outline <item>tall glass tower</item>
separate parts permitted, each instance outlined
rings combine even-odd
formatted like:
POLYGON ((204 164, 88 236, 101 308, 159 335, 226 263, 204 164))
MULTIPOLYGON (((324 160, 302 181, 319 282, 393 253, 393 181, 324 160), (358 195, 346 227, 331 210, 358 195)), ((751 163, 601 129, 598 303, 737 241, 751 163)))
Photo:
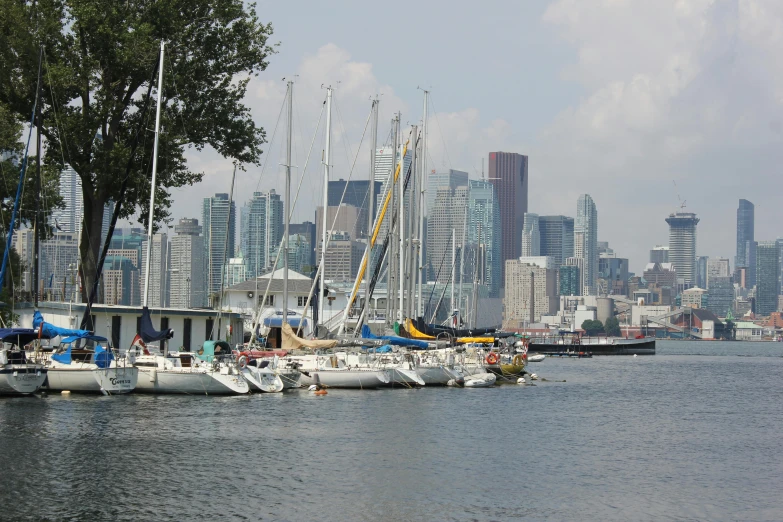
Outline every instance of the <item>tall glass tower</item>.
POLYGON ((206 263, 206 286, 210 294, 216 293, 220 290, 224 264, 235 252, 235 218, 236 210, 234 201, 229 203, 229 195, 225 193, 218 193, 213 197, 203 199, 202 217, 204 236, 206 263))
POLYGON ((598 250, 598 218, 595 204, 590 195, 582 194, 577 201, 577 213, 574 230, 574 243, 575 257, 583 259, 583 276, 584 284, 583 295, 596 295, 599 257, 598 250))
POLYGON ((744 199, 740 199, 737 214, 736 254, 734 266, 747 268, 747 279, 746 286, 751 287, 756 283, 756 268, 754 234, 754 204, 744 199))
POLYGON ((670 226, 669 239, 669 261, 674 265, 678 280, 682 279, 686 286, 691 286, 697 284, 696 254, 696 242, 697 238, 696 229, 699 220, 694 213, 677 212, 670 214, 666 221, 670 226))

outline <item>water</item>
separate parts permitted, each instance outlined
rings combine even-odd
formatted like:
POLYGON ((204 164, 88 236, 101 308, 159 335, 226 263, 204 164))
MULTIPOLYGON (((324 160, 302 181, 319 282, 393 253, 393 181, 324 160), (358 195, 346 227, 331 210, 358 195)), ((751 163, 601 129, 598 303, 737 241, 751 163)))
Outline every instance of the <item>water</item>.
POLYGON ((84 396, 0 399, 0 519, 131 520, 511 520, 783 520, 781 436, 783 432, 783 343, 659 342, 657 356, 548 360, 532 368, 550 381, 527 387, 511 385, 489 389, 437 389, 369 391, 331 391, 325 398, 302 392, 234 397, 125 396, 109 397, 84 396))

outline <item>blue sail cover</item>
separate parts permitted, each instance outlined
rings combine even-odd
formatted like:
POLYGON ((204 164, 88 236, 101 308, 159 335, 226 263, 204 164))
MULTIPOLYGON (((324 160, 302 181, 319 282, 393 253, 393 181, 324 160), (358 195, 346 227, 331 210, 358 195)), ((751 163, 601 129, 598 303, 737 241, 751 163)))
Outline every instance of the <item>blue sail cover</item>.
POLYGON ((72 361, 71 356, 71 349, 70 344, 64 352, 51 355, 51 359, 64 364, 71 364, 72 361))
POLYGON ((388 353, 392 352, 392 349, 390 345, 383 345, 379 347, 363 346, 362 345, 362 350, 373 351, 371 352, 380 353, 388 353))
POLYGON ((90 338, 92 335, 90 331, 86 330, 61 328, 45 322, 40 311, 36 310, 34 313, 33 322, 33 328, 37 329, 42 328, 42 336, 54 337, 59 336, 69 338, 71 343, 74 340, 84 338, 90 338))
POLYGON ((368 325, 364 324, 362 328, 361 333, 363 338, 384 340, 388 341, 390 345, 401 346, 414 347, 422 349, 427 349, 429 345, 427 342, 395 336, 378 336, 372 333, 368 325))
POLYGON ((140 331, 138 332, 144 342, 146 343, 158 341, 165 339, 171 339, 175 333, 172 329, 160 330, 161 331, 155 330, 152 324, 149 308, 145 306, 142 313, 140 325, 140 331))
POLYGON ((106 368, 110 367, 111 362, 114 358, 113 354, 109 351, 106 350, 99 345, 98 344, 95 348, 94 363, 100 368, 106 368))

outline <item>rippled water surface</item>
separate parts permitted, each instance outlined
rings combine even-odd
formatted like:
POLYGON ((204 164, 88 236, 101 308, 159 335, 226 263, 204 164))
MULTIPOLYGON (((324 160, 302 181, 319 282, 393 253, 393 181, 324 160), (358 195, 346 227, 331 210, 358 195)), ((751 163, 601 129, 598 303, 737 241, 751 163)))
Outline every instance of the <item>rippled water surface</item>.
POLYGON ((511 385, 487 389, 438 388, 365 392, 332 390, 323 398, 304 392, 236 397, 142 396, 51 396, 0 400, 0 519, 145 520, 540 520, 783 520, 783 343, 659 342, 657 356, 562 360, 548 359, 532 368, 548 381, 525 387, 511 385))

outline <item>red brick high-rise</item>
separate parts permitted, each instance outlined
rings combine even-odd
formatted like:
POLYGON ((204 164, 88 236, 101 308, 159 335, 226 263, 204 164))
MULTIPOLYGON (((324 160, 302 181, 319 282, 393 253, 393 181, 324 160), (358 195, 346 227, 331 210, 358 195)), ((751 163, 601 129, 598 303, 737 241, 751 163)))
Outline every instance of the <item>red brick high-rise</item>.
POLYGON ((499 202, 501 229, 499 236, 501 241, 501 258, 502 276, 501 281, 505 281, 505 260, 518 258, 521 254, 521 236, 523 229, 524 215, 528 208, 528 157, 517 153, 491 152, 489 156, 489 180, 494 186, 499 202))

